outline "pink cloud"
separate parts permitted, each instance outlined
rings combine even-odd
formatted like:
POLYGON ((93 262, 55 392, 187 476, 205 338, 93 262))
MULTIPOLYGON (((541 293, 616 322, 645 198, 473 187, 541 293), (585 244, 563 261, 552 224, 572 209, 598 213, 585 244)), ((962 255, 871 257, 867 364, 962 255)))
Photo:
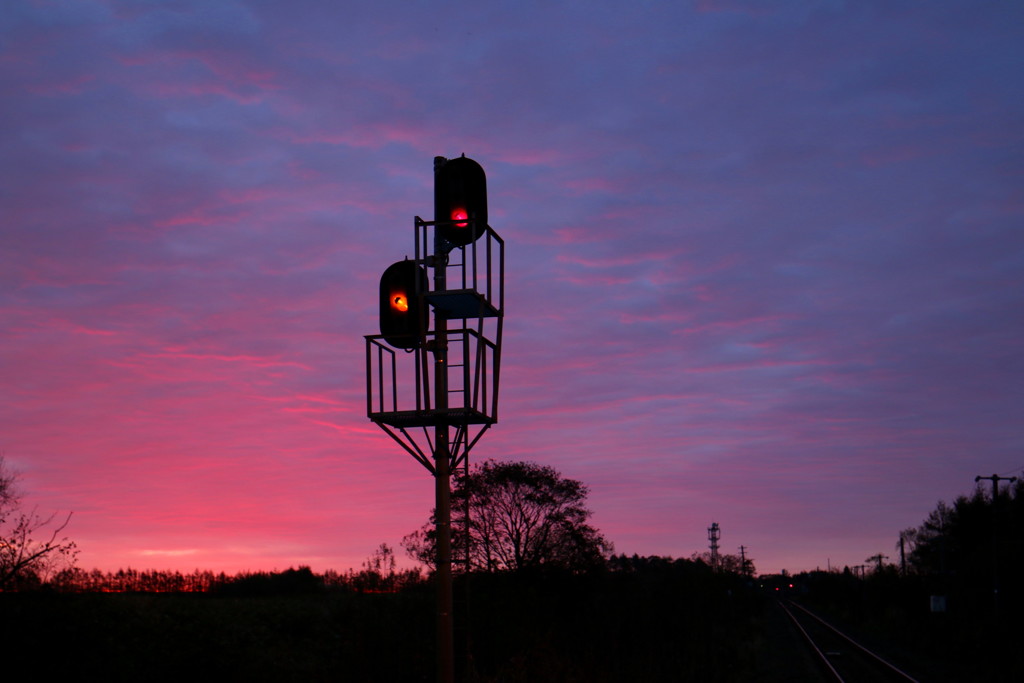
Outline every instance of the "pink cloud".
POLYGON ((622 13, 567 7, 552 22, 500 3, 471 9, 474 29, 452 38, 453 9, 414 8, 399 16, 313 4, 303 14, 272 5, 182 5, 174 13, 143 5, 35 8, 15 2, 0 70, 10 90, 0 175, 6 193, 0 228, 4 450, 23 472, 32 499, 45 509, 71 510, 84 566, 150 565, 235 570, 314 564, 317 568, 357 566, 383 540, 393 545, 425 520, 433 501, 428 473, 365 417, 364 335, 375 332, 376 283, 384 266, 412 251, 412 216, 432 213, 432 156, 468 153, 487 167, 493 225, 507 241, 507 310, 501 417, 473 456, 543 461, 591 485, 596 520, 621 551, 685 556, 704 549, 709 521, 721 521, 728 544, 748 544, 763 571, 861 560, 984 471, 1016 467, 1021 293, 1019 163, 1012 154, 1019 99, 1011 86, 1020 43, 1004 13, 930 6, 895 15, 881 5, 774 8, 752 23, 744 3, 663 6, 622 13), (913 473, 918 489, 894 490, 913 473))

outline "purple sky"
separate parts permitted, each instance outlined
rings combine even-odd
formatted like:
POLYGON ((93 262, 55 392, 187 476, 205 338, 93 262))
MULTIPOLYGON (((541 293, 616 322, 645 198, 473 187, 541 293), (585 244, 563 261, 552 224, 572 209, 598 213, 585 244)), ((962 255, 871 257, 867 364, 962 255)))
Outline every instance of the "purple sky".
POLYGON ((720 523, 723 552, 745 546, 761 572, 859 564, 878 551, 894 557, 898 531, 919 524, 937 502, 972 490, 975 474, 1019 474, 1024 465, 1024 5, 1016 2, 875 0, 715 0, 659 2, 442 2, 7 0, 0 18, 0 447, 40 511, 75 511, 70 528, 84 567, 255 569, 357 567, 382 541, 393 545, 425 521, 434 500, 430 475, 365 417, 363 335, 377 332, 377 281, 385 266, 412 252, 412 217, 432 213, 432 157, 468 154, 488 171, 490 222, 508 244, 501 422, 479 442, 473 458, 524 459, 548 465, 589 485, 595 522, 620 552, 682 556, 706 550, 710 522, 720 523))

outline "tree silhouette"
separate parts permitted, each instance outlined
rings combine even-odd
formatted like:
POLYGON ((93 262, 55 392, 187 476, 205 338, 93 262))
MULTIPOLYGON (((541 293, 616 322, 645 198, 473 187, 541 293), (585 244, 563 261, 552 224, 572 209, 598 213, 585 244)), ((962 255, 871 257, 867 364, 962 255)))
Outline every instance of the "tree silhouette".
POLYGON ((361 571, 350 570, 344 577, 345 585, 356 591, 366 593, 394 593, 418 583, 422 580, 420 569, 398 569, 393 549, 387 543, 381 543, 369 558, 363 562, 361 571))
POLYGON ((17 475, 7 467, 2 454, 0 454, 0 590, 5 590, 26 583, 38 583, 47 573, 73 564, 77 551, 73 542, 61 536, 71 517, 70 513, 60 522, 55 515, 44 517, 38 515, 34 509, 28 513, 21 510, 21 498, 16 486, 17 475))
POLYGON ((918 528, 903 530, 902 537, 911 548, 907 556, 908 572, 926 583, 931 593, 949 596, 952 604, 963 613, 971 613, 980 619, 982 614, 1005 625, 1007 617, 1024 606, 1024 589, 1017 577, 1024 562, 1024 482, 1018 481, 1002 490, 995 497, 979 486, 971 496, 959 496, 951 505, 941 501, 918 528))
MULTIPOLYGON (((553 468, 525 462, 502 463, 487 461, 468 474, 457 478, 452 493, 452 536, 454 556, 465 558, 468 547, 469 570, 500 571, 552 567, 580 570, 602 565, 612 546, 588 521, 592 512, 584 506, 589 489, 580 482, 564 477, 553 468)), ((429 566, 433 565, 436 541, 433 515, 430 522, 403 539, 403 546, 411 556, 429 566)))
POLYGON ((717 563, 713 562, 709 551, 696 552, 691 555, 690 561, 702 563, 723 573, 728 573, 749 576, 753 576, 756 572, 754 561, 750 558, 743 558, 739 555, 724 553, 717 554, 717 563))
POLYGON ((909 569, 918 574, 929 575, 973 575, 986 572, 994 560, 1007 567, 1021 567, 1024 532, 1024 482, 1019 481, 1012 487, 1008 487, 994 498, 979 486, 971 496, 960 496, 951 504, 940 501, 919 527, 905 530, 900 534, 911 547, 908 557, 909 569))

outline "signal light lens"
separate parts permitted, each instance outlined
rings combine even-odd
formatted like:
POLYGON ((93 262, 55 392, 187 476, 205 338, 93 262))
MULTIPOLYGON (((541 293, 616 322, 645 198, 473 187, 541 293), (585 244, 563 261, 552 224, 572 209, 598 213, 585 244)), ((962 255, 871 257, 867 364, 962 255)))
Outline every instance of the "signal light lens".
POLYGON ((428 283, 425 270, 414 261, 404 260, 393 264, 386 269, 381 277, 379 293, 380 319, 380 330, 385 342, 393 347, 407 350, 417 348, 421 344, 427 321, 423 303, 422 295, 428 292, 428 283))
POLYGON ((451 218, 455 222, 455 226, 459 228, 464 228, 468 225, 467 221, 469 217, 467 210, 461 207, 452 209, 451 218))

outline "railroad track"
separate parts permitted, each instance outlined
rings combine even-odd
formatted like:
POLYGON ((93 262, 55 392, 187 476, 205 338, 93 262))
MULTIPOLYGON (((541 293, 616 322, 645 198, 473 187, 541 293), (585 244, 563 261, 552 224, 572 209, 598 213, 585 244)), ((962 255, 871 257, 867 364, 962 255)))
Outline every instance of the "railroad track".
POLYGON ((915 678, 866 648, 827 622, 797 603, 790 601, 786 604, 780 601, 779 605, 789 617, 820 661, 826 678, 842 683, 884 683, 888 682, 919 683, 915 678))

